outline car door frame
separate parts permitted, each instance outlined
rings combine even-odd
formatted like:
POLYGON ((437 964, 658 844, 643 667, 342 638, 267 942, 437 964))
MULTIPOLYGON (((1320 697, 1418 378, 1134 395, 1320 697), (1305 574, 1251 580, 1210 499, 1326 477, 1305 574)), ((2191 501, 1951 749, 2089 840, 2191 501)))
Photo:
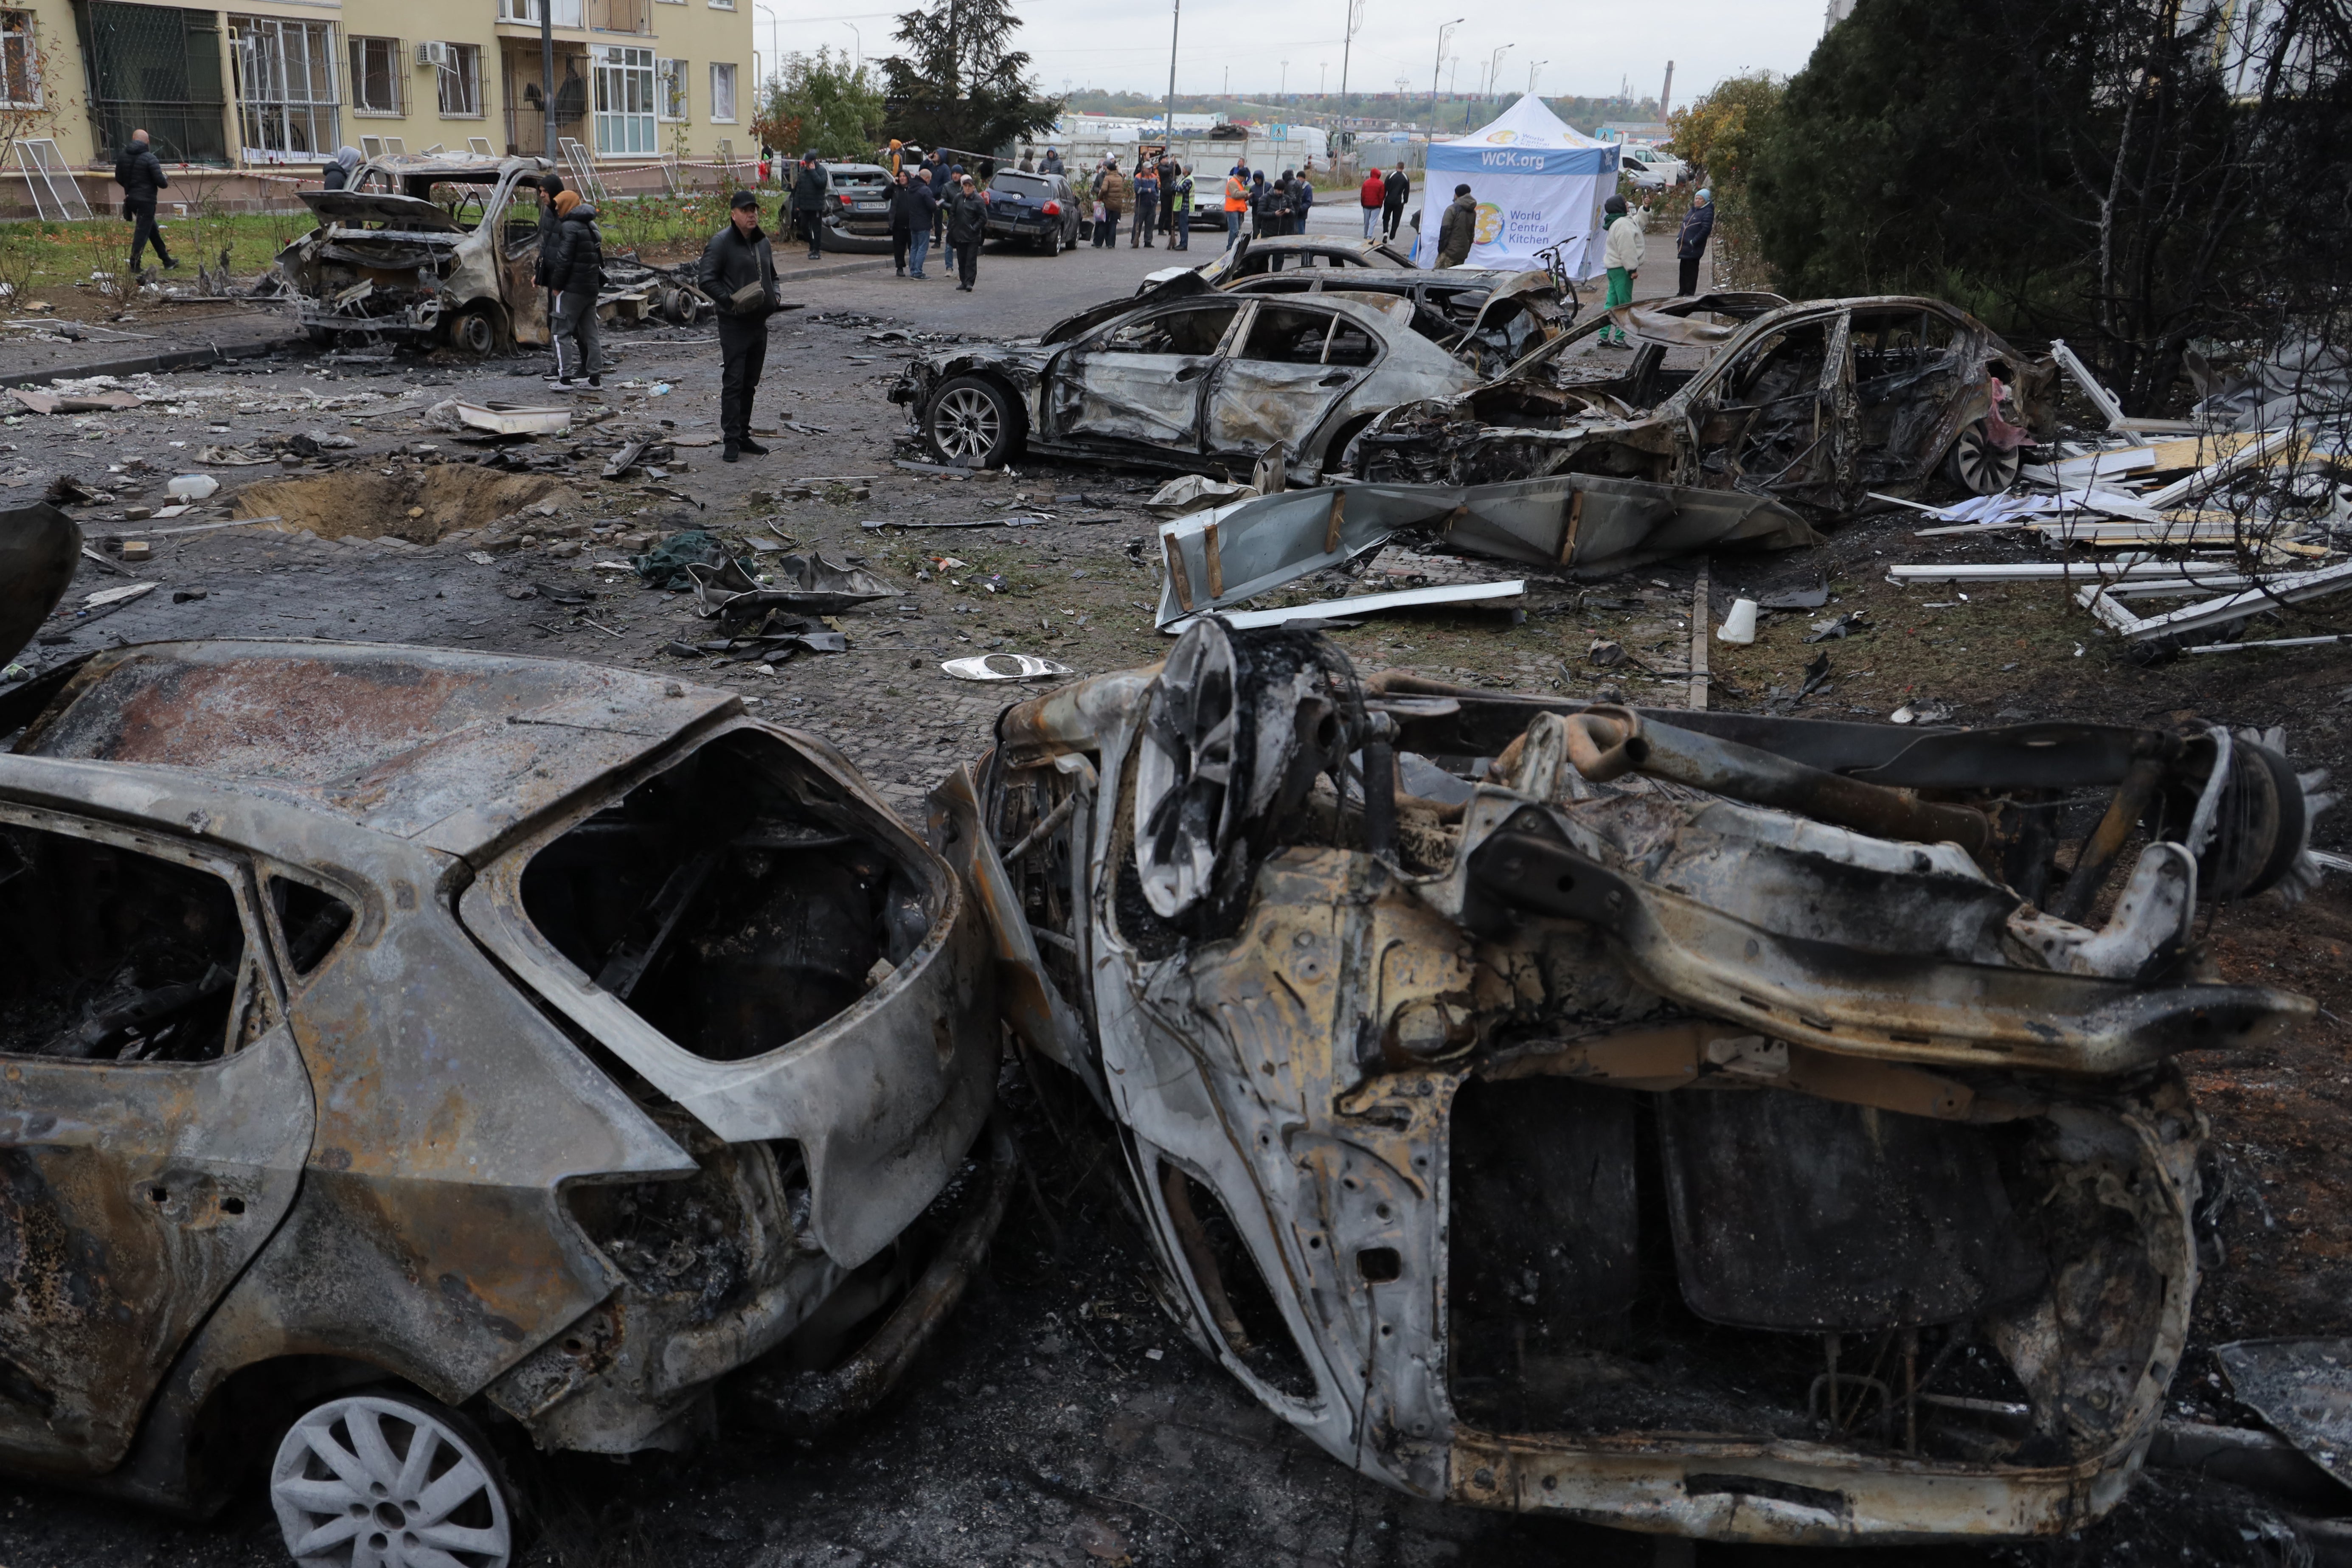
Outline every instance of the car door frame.
POLYGON ((1101 324, 1057 352, 1041 371, 1036 406, 1046 427, 1045 441, 1074 450, 1112 452, 1136 457, 1139 446, 1146 452, 1167 452, 1171 459, 1196 460, 1205 449, 1205 393, 1238 331, 1245 331, 1252 315, 1249 300, 1239 301, 1215 293, 1190 293, 1173 300, 1159 301, 1101 324), (1071 382, 1070 363, 1111 335, 1142 321, 1199 309, 1232 309, 1235 314, 1212 351, 1202 355, 1168 356, 1207 361, 1195 381, 1192 423, 1193 440, 1189 449, 1133 437, 1069 430, 1064 421, 1059 392, 1071 382))
MULTIPOLYGON (((1704 422, 1725 407, 1720 394, 1727 380, 1755 349, 1774 335, 1821 322, 1824 332, 1824 361, 1814 388, 1815 437, 1796 479, 1784 477, 1799 466, 1793 463, 1769 485, 1751 485, 1744 467, 1733 486, 1841 510, 1849 509, 1860 491, 1851 464, 1856 413, 1849 345, 1852 310, 1842 304, 1831 310, 1778 312, 1754 321, 1662 408, 1675 419, 1675 483, 1706 485, 1704 422)), ((1757 423, 1751 416, 1726 443, 1743 443, 1757 423)))
POLYGON ((1211 442, 1212 416, 1216 398, 1224 391, 1237 363, 1245 363, 1238 352, 1255 328, 1256 315, 1269 303, 1282 309, 1299 309, 1325 317, 1329 323, 1325 335, 1327 354, 1332 330, 1343 320, 1365 331, 1379 347, 1375 359, 1368 365, 1345 367, 1319 366, 1329 373, 1345 372, 1332 387, 1333 375, 1328 374, 1316 384, 1329 393, 1312 418, 1297 422, 1297 440, 1285 443, 1295 459, 1340 405, 1385 364, 1391 353, 1391 344, 1378 331, 1318 299, 1314 291, 1297 294, 1248 295, 1246 310, 1228 333, 1211 374, 1196 416, 1203 457, 1255 462, 1264 453, 1220 449, 1211 442))
POLYGON ((0 1322, 0 1457, 16 1465, 63 1474, 100 1474, 123 1460, 173 1362, 283 1225, 299 1193, 316 1128, 315 1092, 294 1031, 277 939, 261 899, 259 857, 241 848, 202 844, 150 822, 133 826, 0 794, 0 823, 98 843, 221 876, 236 904, 245 948, 226 1028, 244 1032, 258 1006, 268 1017, 251 1037, 203 1062, 121 1062, 0 1054, 0 1268, 16 1271, 5 1313, 48 1312, 49 1350, 27 1369, 15 1323, 0 1322), (59 1344, 73 1326, 58 1320, 73 1307, 112 1300, 110 1333, 81 1353, 59 1344), (47 1238, 46 1270, 27 1277, 35 1235, 47 1238))

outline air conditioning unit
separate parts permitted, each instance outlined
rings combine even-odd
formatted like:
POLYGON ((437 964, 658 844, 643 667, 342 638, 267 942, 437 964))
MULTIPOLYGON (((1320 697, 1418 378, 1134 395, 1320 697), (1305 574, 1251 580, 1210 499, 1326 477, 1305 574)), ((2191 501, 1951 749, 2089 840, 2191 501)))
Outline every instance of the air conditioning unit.
POLYGON ((430 67, 444 70, 452 69, 452 53, 450 44, 439 41, 418 42, 415 51, 415 64, 419 68, 430 67))

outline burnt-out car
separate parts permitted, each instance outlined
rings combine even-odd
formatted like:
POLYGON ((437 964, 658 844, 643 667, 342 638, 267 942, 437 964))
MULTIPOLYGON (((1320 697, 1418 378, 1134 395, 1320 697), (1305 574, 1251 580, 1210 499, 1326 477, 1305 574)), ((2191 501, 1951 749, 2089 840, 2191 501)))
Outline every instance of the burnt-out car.
POLYGON ((893 183, 889 171, 877 164, 837 163, 823 165, 827 184, 817 235, 823 250, 864 254, 885 254, 890 250, 889 210, 893 183))
POLYGON ((982 922, 954 874, 821 742, 753 719, 731 694, 579 663, 397 647, 256 641, 134 645, 60 668, 0 699, 0 922, 14 958, 0 986, 0 1463, 12 1471, 186 1511, 205 1511, 257 1468, 299 1562, 509 1563, 516 1506, 498 1463, 501 1431, 543 1447, 616 1455, 685 1445, 708 1429, 722 1399, 743 1416, 810 1431, 884 1388, 953 1299, 1005 1195, 1005 1148, 987 1149, 988 1176, 959 1179, 991 1114, 996 1052, 992 972, 982 922), (970 1201, 955 1214, 934 1205, 952 1181, 970 1201))
POLYGON ((346 189, 299 192, 320 226, 280 252, 275 260, 306 332, 318 342, 445 341, 477 353, 551 341, 543 291, 535 281, 541 232, 536 194, 552 175, 552 164, 540 158, 406 153, 380 156, 361 166, 346 189))
POLYGON ((1059 321, 1039 338, 936 351, 912 361, 888 395, 908 409, 912 429, 942 461, 999 467, 1024 448, 1050 456, 1104 458, 1181 471, 1244 475, 1277 447, 1290 476, 1307 484, 1337 468, 1352 441, 1381 412, 1403 403, 1469 392, 1568 327, 1543 275, 1524 275, 1540 284, 1492 289, 1467 322, 1406 292, 1351 291, 1344 286, 1264 298, 1216 290, 1200 272, 1188 269, 1165 277, 1138 299, 1110 301, 1059 321))
POLYGON ((2267 1039, 2314 1009, 2305 997, 2216 978, 2197 921, 2214 901, 2308 886, 2307 825, 2327 800, 2268 737, 2194 722, 2162 728, 2054 722, 1969 731, 1590 704, 1355 673, 1328 640, 1199 620, 1159 668, 1076 682, 1007 711, 995 751, 935 795, 1019 971, 1007 1013, 1035 1051, 1069 1068, 1108 1110, 1176 1310, 1194 1340, 1265 1405, 1342 1462, 1419 1497, 1701 1537, 1808 1544, 2058 1533, 2092 1521, 2123 1495, 2163 1413, 2198 1284, 2200 1120, 2177 1058, 2267 1039))
POLYGON ((1853 512, 1871 491, 1911 493, 1938 474, 1971 493, 1996 494, 2016 479, 2024 446, 2053 432, 2054 361, 2018 351, 1967 312, 1934 299, 1880 297, 1789 302, 1769 295, 1709 295, 1599 315, 1542 344, 1507 374, 1466 393, 1391 410, 1365 432, 1351 457, 1358 476, 1409 482, 1478 483, 1579 472, 1766 494, 1833 513, 1853 512), (1638 344, 1628 359, 1602 368, 1572 352, 1612 321, 1633 331, 1638 344), (1695 344, 1712 350, 1696 368, 1669 368, 1668 350, 1695 344))

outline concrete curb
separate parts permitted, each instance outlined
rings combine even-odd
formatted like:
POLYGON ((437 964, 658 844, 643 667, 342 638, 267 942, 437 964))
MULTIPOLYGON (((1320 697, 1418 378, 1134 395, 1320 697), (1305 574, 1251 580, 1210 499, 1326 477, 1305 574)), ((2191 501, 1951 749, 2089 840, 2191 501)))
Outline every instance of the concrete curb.
POLYGON ((25 386, 47 384, 61 379, 82 379, 100 375, 126 376, 145 373, 161 374, 178 370, 266 356, 278 350, 310 346, 307 337, 297 335, 220 345, 144 353, 137 356, 18 374, 0 372, 0 385, 25 386))

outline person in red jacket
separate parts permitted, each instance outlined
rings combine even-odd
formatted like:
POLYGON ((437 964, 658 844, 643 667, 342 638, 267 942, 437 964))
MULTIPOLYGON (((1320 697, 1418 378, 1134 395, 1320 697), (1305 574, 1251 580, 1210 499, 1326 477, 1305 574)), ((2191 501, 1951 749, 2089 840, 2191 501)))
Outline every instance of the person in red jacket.
POLYGON ((1385 183, 1380 171, 1376 167, 1370 170, 1360 190, 1360 204, 1362 215, 1363 237, 1368 240, 1378 239, 1380 236, 1381 209, 1385 201, 1385 183))

